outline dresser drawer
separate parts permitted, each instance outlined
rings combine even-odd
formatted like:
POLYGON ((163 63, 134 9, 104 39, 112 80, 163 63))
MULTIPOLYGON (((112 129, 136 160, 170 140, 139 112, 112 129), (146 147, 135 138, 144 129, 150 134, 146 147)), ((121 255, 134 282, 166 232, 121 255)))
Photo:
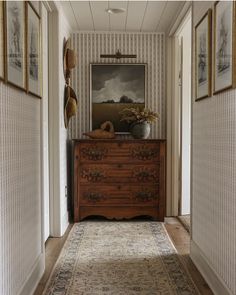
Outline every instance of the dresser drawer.
POLYGON ((138 183, 159 183, 159 167, 160 169, 159 163, 148 165, 135 164, 119 163, 116 164, 81 164, 79 167, 79 181, 82 185, 82 183, 133 183, 131 182, 138 183))
POLYGON ((115 162, 113 163, 120 162, 149 162, 158 161, 160 158, 160 148, 158 144, 154 143, 138 143, 122 142, 116 141, 118 142, 112 142, 108 144, 103 142, 89 143, 83 143, 79 148, 79 158, 80 162, 92 162, 90 163, 98 162, 96 163, 103 162, 115 162))
POLYGON ((140 205, 145 206, 155 205, 158 203, 159 195, 159 189, 158 185, 143 185, 141 186, 124 184, 120 184, 114 185, 94 185, 93 186, 81 185, 79 193, 80 204, 83 205, 90 206, 88 205, 94 206, 94 205, 98 206, 99 204, 103 205, 107 204, 112 205, 130 204, 135 205, 140 205))

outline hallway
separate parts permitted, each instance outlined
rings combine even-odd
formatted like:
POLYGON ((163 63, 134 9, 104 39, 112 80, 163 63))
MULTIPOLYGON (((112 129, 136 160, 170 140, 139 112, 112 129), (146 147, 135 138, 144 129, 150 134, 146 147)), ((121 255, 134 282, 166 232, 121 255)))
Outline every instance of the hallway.
POLYGON ((0 295, 64 295, 99 295, 103 292, 126 295, 140 293, 149 295, 157 293, 186 295, 199 293, 205 295, 236 295, 236 98, 236 1, 153 1, 149 0, 109 1, 8 1, 0 1, 0 295), (177 217, 184 214, 190 215, 187 219, 187 232, 177 217), (47 283, 53 290, 43 292, 47 283), (144 222, 143 217, 153 218, 144 222))

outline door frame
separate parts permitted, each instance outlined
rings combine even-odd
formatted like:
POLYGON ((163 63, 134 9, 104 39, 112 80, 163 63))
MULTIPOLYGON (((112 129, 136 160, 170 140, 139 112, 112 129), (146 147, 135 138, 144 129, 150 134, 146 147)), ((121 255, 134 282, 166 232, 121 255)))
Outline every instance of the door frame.
POLYGON ((168 113, 167 111, 167 216, 178 216, 179 212, 179 204, 181 185, 181 157, 180 153, 181 131, 180 127, 181 117, 181 98, 179 88, 179 79, 180 71, 179 67, 180 63, 179 42, 178 34, 192 13, 192 3, 186 2, 176 21, 171 28, 167 41, 167 46, 168 50, 167 55, 167 106, 168 113))

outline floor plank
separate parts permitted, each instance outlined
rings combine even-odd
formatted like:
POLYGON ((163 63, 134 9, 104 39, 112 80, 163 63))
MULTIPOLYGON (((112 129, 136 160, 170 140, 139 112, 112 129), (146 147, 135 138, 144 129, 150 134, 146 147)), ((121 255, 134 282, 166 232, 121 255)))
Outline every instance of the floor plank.
MULTIPOLYGON (((179 256, 187 270, 190 274, 195 284, 199 290, 201 295, 214 295, 210 289, 205 281, 197 269, 194 265, 189 256, 190 237, 188 233, 180 222, 175 218, 166 218, 165 222, 165 226, 168 233, 179 254, 179 256)), ((46 269, 44 274, 34 294, 35 295, 42 295, 45 285, 48 280, 62 248, 65 242, 72 227, 71 224, 62 238, 49 238, 46 244, 46 269)))

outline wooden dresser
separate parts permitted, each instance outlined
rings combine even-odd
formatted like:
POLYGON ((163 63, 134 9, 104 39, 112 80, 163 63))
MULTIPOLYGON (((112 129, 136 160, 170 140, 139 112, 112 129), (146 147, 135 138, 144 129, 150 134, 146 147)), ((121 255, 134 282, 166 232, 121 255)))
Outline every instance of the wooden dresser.
POLYGON ((155 220, 163 221, 165 214, 165 173, 166 151, 165 140, 73 140, 73 207, 73 216, 75 222, 79 221, 88 216, 95 215, 104 216, 110 219, 125 219, 137 216, 146 215, 150 216, 155 220))

